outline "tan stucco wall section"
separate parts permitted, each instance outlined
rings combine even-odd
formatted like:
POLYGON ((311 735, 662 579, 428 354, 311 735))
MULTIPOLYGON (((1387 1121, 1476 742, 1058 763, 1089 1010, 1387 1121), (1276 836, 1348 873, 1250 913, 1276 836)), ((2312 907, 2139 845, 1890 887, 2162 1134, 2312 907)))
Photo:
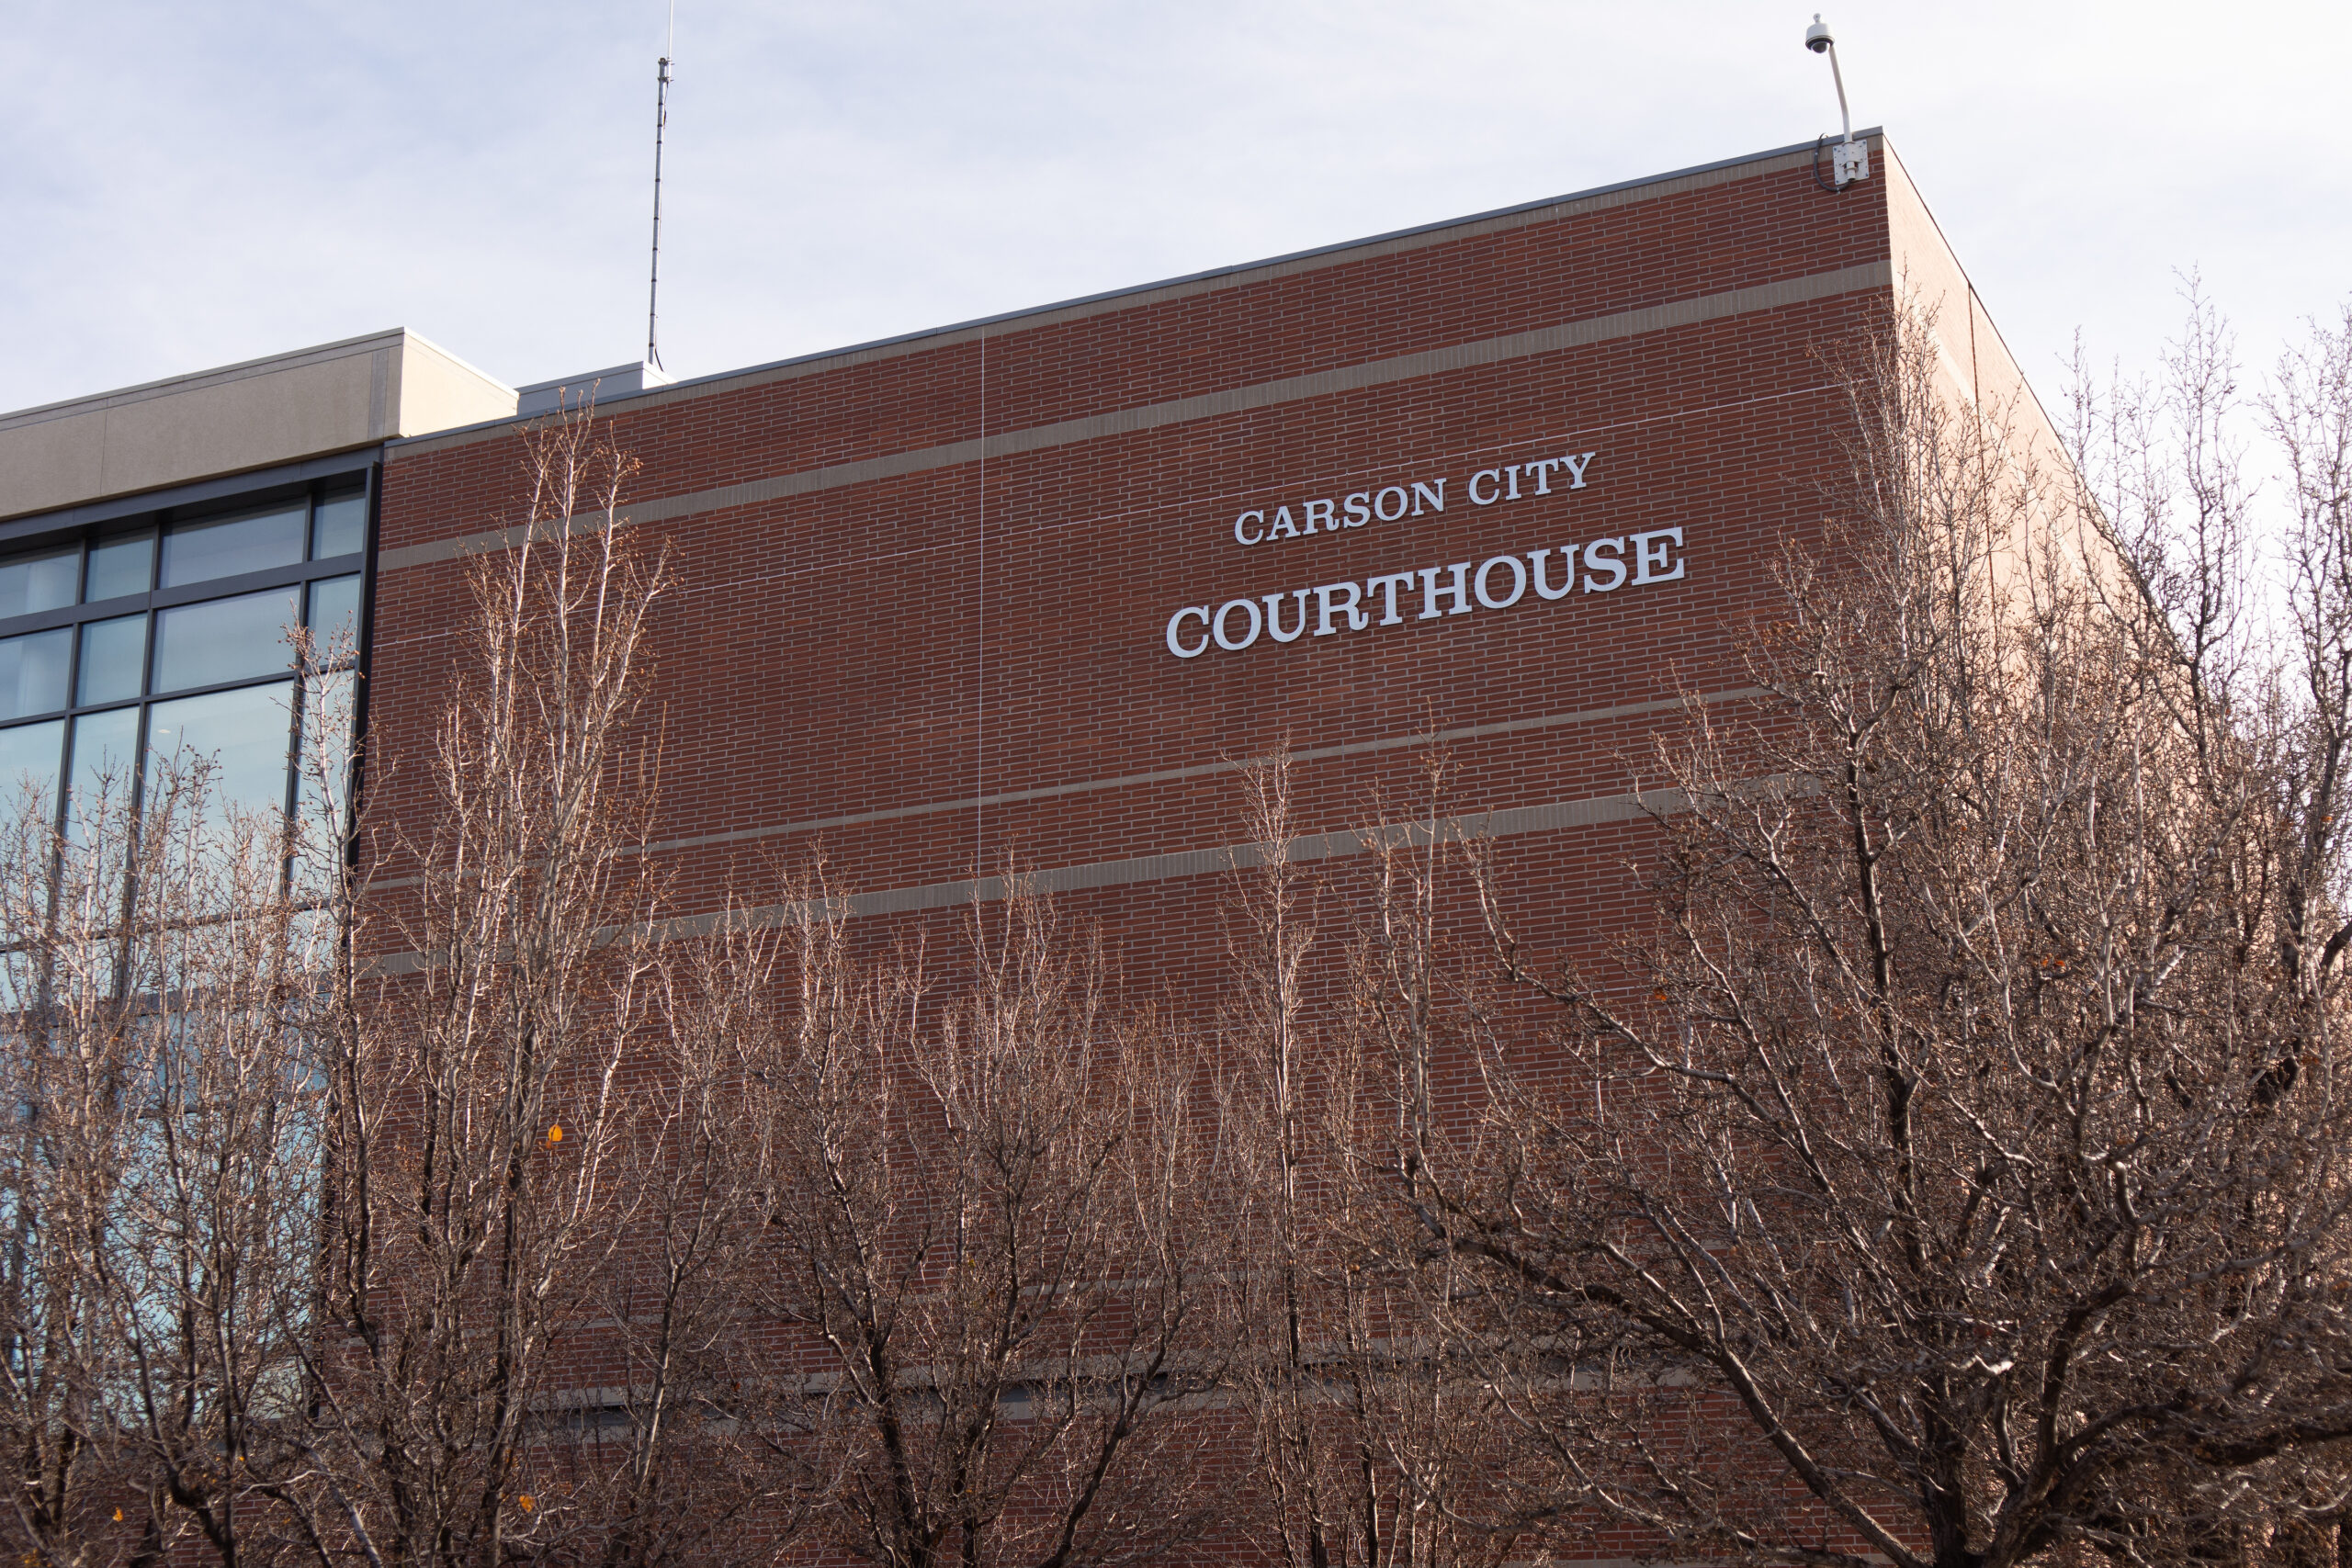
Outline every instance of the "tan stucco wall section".
POLYGON ((412 333, 397 330, 0 416, 0 519, 294 461, 514 413, 514 391, 412 333))
POLYGON ((1885 182, 1892 258, 1897 296, 1907 295, 1931 318, 1940 362, 1954 397, 1992 417, 2004 420, 2019 448, 2045 471, 2064 461, 2063 446, 2052 424, 1890 143, 1882 140, 1877 148, 1885 182))
POLYGON ((516 392, 424 339, 408 333, 405 352, 395 365, 397 426, 386 436, 408 437, 512 417, 516 413, 516 392))
MULTIPOLYGON (((1996 584, 2004 590, 2030 591, 2034 581, 2022 573, 2039 556, 2031 547, 2038 540, 2106 592, 2120 592, 2124 579, 2116 558, 2079 509, 2072 463, 2059 430, 2005 342, 1898 158, 1882 142, 1893 266, 1898 298, 1905 296, 1930 318, 1939 362, 1954 412, 1977 411, 1995 425, 2010 475, 2030 484, 2031 498, 2018 536, 1997 546, 1991 564, 1996 584)), ((2052 366, 2041 372, 2047 380, 2058 372, 2052 366)))

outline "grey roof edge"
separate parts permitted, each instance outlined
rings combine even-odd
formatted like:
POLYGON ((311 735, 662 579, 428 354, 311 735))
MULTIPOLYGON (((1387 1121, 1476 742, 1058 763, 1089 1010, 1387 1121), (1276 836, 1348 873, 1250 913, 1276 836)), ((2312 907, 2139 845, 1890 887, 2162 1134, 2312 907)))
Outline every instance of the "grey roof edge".
POLYGON ((300 367, 413 344, 496 386, 505 386, 467 360, 408 328, 396 327, 216 367, 17 410, 0 412, 0 431, 33 425, 79 413, 119 406, 300 367))
MULTIPOLYGON (((640 360, 623 362, 616 365, 548 378, 538 382, 518 384, 513 389, 518 395, 574 387, 607 377, 616 377, 650 368, 657 374, 664 374, 658 369, 640 360)), ((664 389, 678 383, 665 379, 659 387, 645 389, 649 390, 664 389)), ((432 432, 427 434, 447 434, 447 432, 432 432)))
MULTIPOLYGON (((669 398, 711 389, 715 384, 777 373, 1027 319, 1282 266, 1629 191, 1818 150, 1827 137, 1799 142, 1325 244, 933 327, 677 380, 595 404, 600 412, 645 397, 669 398)), ((457 441, 526 421, 512 416, 387 441, 386 460, 396 458, 401 447, 457 441)), ((1853 131, 1856 140, 1886 141, 1883 125, 1853 131)))

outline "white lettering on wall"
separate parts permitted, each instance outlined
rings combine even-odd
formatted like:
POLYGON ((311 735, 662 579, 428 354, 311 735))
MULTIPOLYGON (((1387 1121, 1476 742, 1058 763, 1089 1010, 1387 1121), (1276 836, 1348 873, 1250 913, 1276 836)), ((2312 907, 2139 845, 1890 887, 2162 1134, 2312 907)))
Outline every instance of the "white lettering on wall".
POLYGON ((1417 572, 1407 571, 1379 576, 1367 580, 1367 594, 1376 592, 1384 593, 1385 611, 1379 625, 1396 625, 1403 618, 1396 608, 1396 594, 1399 587, 1409 588, 1417 579, 1417 572))
POLYGON ((1211 625, 1212 635, 1218 647, 1228 651, 1240 651, 1254 643, 1260 633, 1261 622, 1257 601, 1244 598, 1229 601, 1219 607, 1211 625), (1238 608, 1246 618, 1247 629, 1237 637, 1229 631, 1227 624, 1232 613, 1238 608))
POLYGON ((1498 556, 1481 563, 1474 581, 1476 595, 1480 605, 1487 609, 1499 610, 1513 606, 1523 595, 1527 586, 1527 571, 1517 556, 1498 556), (1497 566, 1508 568, 1512 575, 1512 586, 1507 594, 1498 597, 1490 590, 1490 576, 1497 566))
POLYGON ((1620 536, 1595 540, 1585 547, 1584 557, 1587 570, 1582 588, 1587 593, 1612 592, 1625 582, 1627 572, 1622 558, 1624 541, 1620 536), (1606 570, 1611 575, 1604 581, 1599 575, 1599 570, 1606 570))
POLYGON ((1318 637, 1334 635, 1338 628, 1331 624, 1335 610, 1345 614, 1348 622, 1347 630, 1361 630, 1367 625, 1366 613, 1358 607, 1362 595, 1358 586, 1352 580, 1317 587, 1315 591, 1317 600, 1317 627, 1315 635, 1318 637), (1344 601, 1334 597, 1345 593, 1344 601))
POLYGON ((1450 569, 1435 567, 1422 569, 1419 574, 1426 605, 1419 619, 1435 619, 1441 613, 1438 604, 1441 594, 1450 596, 1452 608, 1444 613, 1457 615, 1472 613, 1464 584, 1469 563, 1453 564, 1450 569), (1452 575, 1449 584, 1440 587, 1437 573, 1450 570, 1452 575))
POLYGON ((1664 570, 1668 564, 1670 547, 1679 548, 1682 543, 1682 530, 1679 527, 1632 535, 1636 564, 1634 581, 1638 584, 1676 581, 1683 577, 1685 561, 1673 559, 1670 570, 1664 570), (1662 541, 1655 546, 1651 540, 1662 541))
MULTIPOLYGON (((1379 522, 1393 522, 1446 511, 1448 477, 1433 477, 1354 491, 1340 496, 1316 496, 1252 507, 1237 513, 1230 527, 1236 543, 1244 547, 1329 535, 1379 522)), ((1466 488, 1473 504, 1482 507, 1586 488, 1586 471, 1597 454, 1587 452, 1478 469, 1469 477, 1466 488), (1554 474, 1564 476, 1567 483, 1555 487, 1554 474)))
POLYGON ((1308 590, 1299 588, 1290 595, 1276 593, 1265 595, 1263 601, 1267 607, 1266 632, 1278 643, 1286 644, 1298 639, 1306 630, 1307 619, 1306 602, 1308 590), (1295 597, 1297 602, 1298 615, 1296 622, 1286 633, 1281 626, 1281 606, 1284 597, 1295 597))
POLYGON ((1560 552, 1564 561, 1565 580, 1559 588, 1553 588, 1547 583, 1544 560, 1555 552, 1549 547, 1527 553, 1532 573, 1532 582, 1539 598, 1545 601, 1556 601, 1568 595, 1575 587, 1577 553, 1573 547, 1560 552))
POLYGON ((1197 642, 1187 647, 1182 639, 1183 623, 1189 618, 1196 617, 1205 623, 1207 619, 1206 606, 1189 606, 1179 610, 1170 618, 1166 632, 1166 642, 1170 652, 1180 659, 1194 659, 1206 651, 1209 639, 1204 636, 1197 642))
MULTIPOLYGON (((1265 637, 1285 646, 1311 635, 1317 638, 1413 621, 1440 621, 1481 611, 1504 612, 1526 603, 1558 603, 1579 587, 1587 594, 1687 581, 1688 560, 1681 526, 1489 557, 1475 566, 1466 560, 1227 601, 1219 605, 1195 604, 1179 608, 1166 623, 1165 644, 1177 660, 1193 660, 1214 649, 1238 654, 1265 637), (1561 578, 1555 584, 1546 562, 1558 556, 1561 578)), ((1581 469, 1566 458, 1556 466, 1581 478, 1581 469)))

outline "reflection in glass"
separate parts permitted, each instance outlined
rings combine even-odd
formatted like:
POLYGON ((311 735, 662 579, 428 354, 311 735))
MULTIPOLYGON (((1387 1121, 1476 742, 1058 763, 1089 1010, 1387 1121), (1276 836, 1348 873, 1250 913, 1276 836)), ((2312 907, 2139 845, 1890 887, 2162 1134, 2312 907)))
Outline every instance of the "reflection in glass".
POLYGON ((151 590, 155 537, 153 529, 97 541, 90 548, 84 600, 92 603, 134 593, 145 593, 151 590))
POLYGON ((66 707, 65 696, 73 636, 72 627, 62 627, 0 640, 0 720, 66 707))
POLYGON ((147 617, 142 614, 83 624, 81 652, 76 678, 76 705, 114 701, 139 696, 144 661, 147 617))
POLYGON ((170 587, 301 562, 309 510, 305 502, 297 501, 261 513, 172 525, 164 536, 160 586, 170 587))
POLYGON ((313 519, 311 558, 317 561, 358 552, 365 547, 366 505, 364 492, 355 491, 324 498, 316 507, 313 519))
POLYGON ((80 568, 80 547, 76 545, 0 560, 0 618, 65 606, 74 604, 80 568))
POLYGON ((300 762, 302 771, 301 807, 307 821, 340 825, 348 807, 349 732, 355 694, 353 674, 347 669, 314 676, 305 682, 302 748, 300 762))
POLYGON ((108 816, 119 819, 128 809, 134 780, 133 766, 136 758, 139 709, 130 707, 82 716, 74 721, 71 769, 73 796, 69 828, 77 841, 86 841, 93 825, 108 816))
MULTIPOLYGON (((22 949, 0 955, 0 1012, 12 1018, 20 1017, 47 999, 44 982, 48 977, 48 969, 32 952, 22 949)), ((21 1116, 29 1107, 22 1100, 15 1108, 21 1116)))
POLYGON ((292 684, 291 681, 153 704, 150 710, 148 773, 151 792, 165 774, 189 783, 199 767, 206 769, 208 789, 214 810, 285 810, 292 684))
POLYGON ((284 637, 298 612, 299 589, 279 589, 160 611, 154 642, 153 691, 161 692, 181 690, 260 676, 287 670, 293 657, 284 637))
POLYGON ((345 835, 350 828, 352 757, 348 736, 355 689, 355 675, 347 669, 313 675, 304 682, 301 745, 297 756, 300 831, 290 868, 296 891, 302 896, 322 895, 332 888, 344 860, 345 835))
POLYGON ((356 650, 361 578, 356 574, 312 581, 310 588, 311 603, 307 624, 313 633, 313 657, 322 662, 348 657, 356 650))
POLYGON ((0 813, 11 818, 36 796, 53 806, 60 765, 64 720, 57 719, 0 730, 0 813))

